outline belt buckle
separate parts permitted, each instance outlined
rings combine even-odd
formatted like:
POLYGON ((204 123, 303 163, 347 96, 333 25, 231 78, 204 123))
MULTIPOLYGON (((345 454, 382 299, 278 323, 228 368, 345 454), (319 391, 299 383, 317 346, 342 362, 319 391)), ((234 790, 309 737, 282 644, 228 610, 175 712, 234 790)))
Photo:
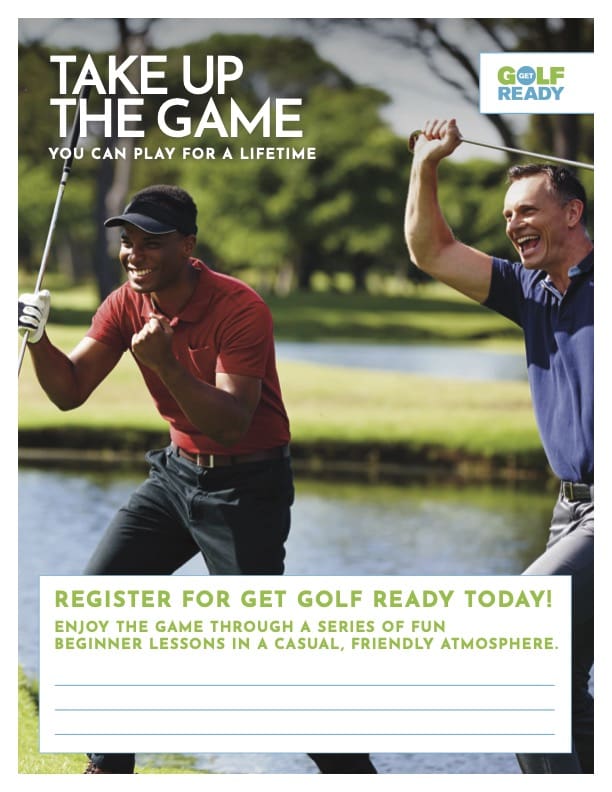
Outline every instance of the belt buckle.
POLYGON ((570 501, 580 501, 589 500, 591 496, 589 484, 587 485, 581 482, 576 483, 569 481, 563 481, 562 491, 565 498, 570 501))
POLYGON ((196 456, 196 464, 201 467, 211 469, 215 467, 215 454, 199 454, 199 452, 196 456))

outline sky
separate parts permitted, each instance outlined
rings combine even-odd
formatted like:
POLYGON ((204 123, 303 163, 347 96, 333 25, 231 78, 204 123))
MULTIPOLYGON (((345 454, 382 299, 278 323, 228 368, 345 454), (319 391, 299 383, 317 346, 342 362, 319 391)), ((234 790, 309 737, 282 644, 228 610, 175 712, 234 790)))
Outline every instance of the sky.
MULTIPOLYGON (((278 33, 300 34, 311 39, 322 57, 332 62, 358 83, 379 88, 389 95, 390 103, 381 113, 398 135, 408 137, 413 130, 422 127, 426 118, 456 116, 464 137, 497 145, 502 142, 493 127, 479 111, 442 82, 432 76, 422 57, 411 52, 401 45, 385 41, 369 32, 345 25, 334 25, 332 29, 315 32, 300 19, 163 19, 156 24, 152 34, 152 43, 157 48, 172 47, 205 38, 216 32, 259 33, 264 35, 278 33)), ((116 42, 115 21, 109 18, 74 19, 26 18, 19 21, 19 40, 25 43, 41 36, 48 45, 67 49, 77 43, 93 51, 113 49, 116 42)), ((463 19, 446 19, 447 35, 460 42, 465 35, 462 29, 463 19)), ((476 155, 473 147, 466 145, 459 148, 455 155, 455 160, 468 159, 476 155)), ((477 156, 500 160, 504 155, 479 147, 477 156)), ((490 43, 473 41, 472 48, 474 62, 478 62, 479 46, 489 49, 490 43)), ((511 119, 516 130, 524 128, 527 116, 511 119)), ((387 20, 384 24, 389 24, 396 30, 401 28, 402 20, 387 20)))

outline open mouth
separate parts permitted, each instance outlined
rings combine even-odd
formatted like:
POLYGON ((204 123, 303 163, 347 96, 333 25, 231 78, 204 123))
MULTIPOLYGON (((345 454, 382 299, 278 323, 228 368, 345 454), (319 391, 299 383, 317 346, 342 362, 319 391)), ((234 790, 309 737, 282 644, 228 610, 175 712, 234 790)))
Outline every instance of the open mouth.
POLYGON ((128 274, 131 280, 137 282, 141 282, 147 280, 148 278, 154 271, 152 268, 141 268, 137 269, 133 268, 128 268, 128 274))
POLYGON ((537 247, 540 240, 539 235, 527 235, 517 238, 515 241, 515 243, 519 249, 522 255, 527 255, 537 247))

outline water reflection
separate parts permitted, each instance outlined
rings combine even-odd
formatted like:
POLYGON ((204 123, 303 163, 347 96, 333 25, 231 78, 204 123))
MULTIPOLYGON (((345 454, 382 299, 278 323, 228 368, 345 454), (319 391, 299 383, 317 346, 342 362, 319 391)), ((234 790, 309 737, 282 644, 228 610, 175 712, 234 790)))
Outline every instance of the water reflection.
POLYGON ((450 574, 518 574, 541 549, 547 531, 552 501, 549 494, 488 487, 466 488, 431 485, 401 487, 298 482, 292 534, 288 546, 287 572, 295 574, 379 574, 397 575, 450 574))
MULTIPOLYGON (((422 486, 404 487, 341 484, 298 480, 291 535, 287 545, 287 574, 354 575, 517 574, 543 549, 553 497, 550 493, 517 491, 490 487, 462 488, 422 486)), ((79 575, 110 518, 142 478, 143 473, 65 473, 24 467, 19 473, 19 659, 28 674, 38 676, 38 580, 40 575, 79 575)), ((513 756, 482 754, 445 754, 411 755, 381 754, 374 757, 381 773, 518 773, 513 756)), ((201 768, 224 773, 316 773, 316 768, 303 754, 203 754, 197 758, 201 768)), ((178 574, 207 574, 199 556, 184 566, 178 574)))

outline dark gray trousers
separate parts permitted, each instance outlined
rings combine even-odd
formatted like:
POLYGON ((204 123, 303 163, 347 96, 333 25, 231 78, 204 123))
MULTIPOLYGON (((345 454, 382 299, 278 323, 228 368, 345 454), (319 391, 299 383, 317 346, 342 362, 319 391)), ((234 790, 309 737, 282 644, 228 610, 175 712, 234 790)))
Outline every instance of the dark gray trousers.
POLYGON ((516 755, 523 773, 554 773, 565 774, 594 772, 594 702, 589 690, 589 677, 594 658, 594 501, 569 501, 561 493, 554 508, 549 538, 545 552, 525 570, 524 575, 572 575, 572 722, 573 752, 568 754, 522 754, 516 755))
POLYGON ((147 453, 150 469, 149 478, 139 486, 117 513, 108 527, 85 570, 88 575, 121 574, 170 575, 199 552, 203 557, 210 574, 282 574, 284 570, 285 544, 290 529, 290 510, 294 495, 290 459, 269 460, 207 470, 178 455, 170 448, 147 453))
MULTIPOLYGON (((211 575, 284 574, 285 543, 290 529, 290 510, 294 497, 293 479, 289 458, 208 469, 202 468, 179 456, 170 448, 147 453, 150 470, 149 478, 134 492, 109 525, 85 570, 87 575, 170 575, 200 551, 211 575)), ((312 758, 322 773, 377 773, 366 754, 311 754, 312 758)), ((88 755, 101 770, 116 773, 133 773, 134 754, 96 754, 88 755)))

